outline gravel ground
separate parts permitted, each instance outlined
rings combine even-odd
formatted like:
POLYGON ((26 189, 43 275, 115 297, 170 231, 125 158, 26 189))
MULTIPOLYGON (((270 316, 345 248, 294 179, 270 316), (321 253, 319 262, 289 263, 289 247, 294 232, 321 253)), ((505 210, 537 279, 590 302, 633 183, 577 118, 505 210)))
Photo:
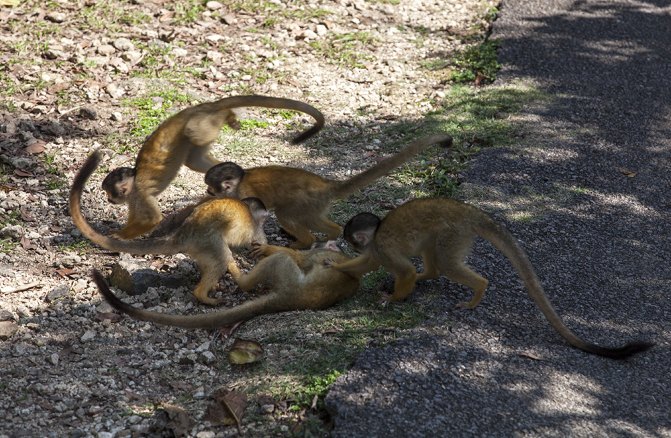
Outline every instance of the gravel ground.
MULTIPOLYGON (((333 436, 654 436, 671 436, 671 381, 668 377, 671 334, 671 306, 667 300, 671 287, 671 110, 671 7, 664 1, 533 1, 505 0, 491 37, 501 40, 499 85, 519 81, 536 85, 552 97, 547 103, 525 109, 518 120, 526 135, 515 146, 482 152, 464 175, 462 198, 487 210, 506 223, 523 244, 557 310, 580 335, 601 344, 615 345, 631 339, 646 339, 658 344, 652 350, 621 362, 588 355, 568 346, 548 325, 526 295, 508 264, 486 244, 477 245, 470 262, 492 282, 484 300, 474 312, 451 310, 468 292, 444 281, 437 282, 446 293, 432 303, 436 315, 393 345, 365 350, 348 373, 337 380, 325 400, 336 421, 333 436)), ((423 303, 422 289, 436 287, 435 283, 422 286, 412 299, 423 303)))
MULTIPOLYGON (((233 340, 206 331, 169 329, 118 317, 101 299, 89 276, 92 266, 107 272, 117 261, 133 273, 138 295, 120 293, 124 300, 138 306, 173 313, 198 313, 206 310, 189 294, 199 274, 188 256, 135 257, 113 254, 89 244, 72 225, 66 206, 69 183, 91 149, 104 148, 103 169, 131 163, 145 135, 169 115, 193 103, 236 94, 266 94, 305 100, 324 112, 328 126, 307 143, 291 147, 286 141, 304 121, 301 117, 287 119, 275 113, 248 111, 243 115, 252 127, 235 133, 224 132, 213 153, 247 167, 272 163, 304 167, 337 179, 372 164, 418 132, 428 111, 442 111, 442 100, 450 89, 445 63, 459 51, 482 40, 493 0, 409 1, 270 1, 131 0, 70 1, 0 0, 0 365, 0 437, 74 436, 124 437, 135 436, 237 436, 237 427, 219 425, 205 414, 218 388, 236 390, 249 396, 240 429, 248 436, 291 436, 306 430, 322 437, 326 432, 321 398, 310 398, 323 390, 310 383, 332 371, 328 362, 313 370, 340 334, 354 338, 346 347, 364 339, 394 338, 401 324, 388 324, 381 330, 364 326, 368 314, 397 314, 377 307, 349 304, 322 312, 300 312, 256 318, 237 331, 236 336, 258 340, 264 346, 264 361, 244 369, 228 364, 225 353, 233 340), (308 402, 297 399, 306 388, 310 390, 308 402), (425 68, 438 62, 439 70, 425 68), (154 110, 160 115, 147 121, 154 110)), ((125 218, 125 208, 107 204, 98 187, 105 171, 94 174, 83 199, 83 212, 103 233, 116 228, 125 218)), ((202 175, 183 169, 159 201, 166 214, 203 194, 202 175)), ((352 198, 381 209, 409 196, 418 186, 404 182, 396 175, 352 198)), ((248 299, 227 276, 221 281, 219 294, 229 307, 248 299)), ((272 221, 268 228, 271 243, 288 244, 272 221)), ((354 355, 345 348, 337 368, 342 370, 354 355)), ((250 269, 252 261, 240 256, 242 269, 250 269)))

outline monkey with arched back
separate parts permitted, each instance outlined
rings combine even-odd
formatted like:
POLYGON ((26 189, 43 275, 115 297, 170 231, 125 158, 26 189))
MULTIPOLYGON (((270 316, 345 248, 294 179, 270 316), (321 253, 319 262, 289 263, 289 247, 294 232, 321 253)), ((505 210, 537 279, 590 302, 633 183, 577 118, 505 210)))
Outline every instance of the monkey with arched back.
POLYGON ((104 179, 102 185, 110 202, 117 204, 128 203, 128 217, 126 225, 114 234, 118 238, 129 239, 139 236, 153 229, 163 219, 156 197, 165 190, 183 165, 197 172, 204 173, 220 161, 211 156, 210 149, 218 137, 222 126, 226 124, 236 129, 240 127, 232 108, 255 106, 259 107, 289 109, 306 113, 315 118, 315 124, 294 138, 293 143, 301 142, 317 133, 324 126, 324 118, 321 112, 306 103, 289 99, 257 95, 227 97, 214 102, 204 103, 184 109, 166 120, 146 139, 137 156, 134 168, 124 167, 114 169, 104 179))
POLYGON ((443 274, 453 281, 470 288, 475 292, 470 302, 460 303, 459 307, 472 309, 477 306, 484 294, 488 281, 465 265, 464 261, 470 252, 476 236, 484 238, 505 255, 523 281, 529 294, 556 331, 573 346, 589 353, 616 359, 623 359, 653 347, 652 343, 635 341, 616 348, 602 347, 583 340, 568 328, 554 309, 546 295, 526 254, 517 241, 503 226, 498 224, 484 212, 474 206, 450 199, 431 198, 412 200, 391 211, 382 219, 371 213, 361 213, 355 216, 344 226, 344 238, 362 254, 352 260, 333 264, 333 269, 359 277, 382 266, 395 276, 394 292, 389 299, 396 301, 404 300, 414 289, 416 281, 435 278, 443 274), (419 275, 410 260, 411 256, 422 256, 424 269, 419 275))

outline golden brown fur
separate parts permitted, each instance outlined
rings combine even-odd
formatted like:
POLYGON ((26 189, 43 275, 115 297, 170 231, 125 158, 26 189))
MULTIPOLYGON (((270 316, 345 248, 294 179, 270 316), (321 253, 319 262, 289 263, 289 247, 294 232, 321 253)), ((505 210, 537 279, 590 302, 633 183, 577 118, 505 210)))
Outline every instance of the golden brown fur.
POLYGON ((315 240, 310 230, 326 234, 328 239, 334 239, 341 233, 341 227, 327 217, 329 207, 333 200, 343 198, 375 181, 433 144, 439 144, 446 148, 451 146, 452 138, 447 135, 433 135, 418 139, 396 154, 383 160, 371 168, 344 181, 331 180, 302 169, 279 166, 271 166, 257 167, 244 170, 234 163, 229 162, 216 165, 207 172, 205 178, 209 193, 216 196, 230 196, 241 198, 250 196, 259 198, 269 210, 273 208, 281 226, 297 239, 292 248, 309 248, 315 240))
POLYGON ((103 187, 111 203, 128 203, 128 219, 126 225, 116 233, 117 237, 124 239, 134 238, 149 231, 161 221, 162 216, 156 197, 167 188, 183 164, 197 172, 205 173, 212 166, 221 162, 210 155, 210 148, 219 135, 221 127, 225 124, 235 128, 239 126, 232 108, 255 106, 260 107, 289 109, 306 113, 312 116, 316 121, 313 126, 296 137, 293 142, 300 142, 317 133, 324 125, 323 115, 317 109, 303 102, 287 99, 256 95, 230 97, 186 108, 165 121, 147 138, 138 154, 134 169, 126 168, 115 169, 103 180, 103 187))
POLYGON ((363 213, 352 218, 345 227, 344 233, 346 240, 363 252, 360 256, 352 260, 331 266, 335 269, 358 277, 381 265, 395 276, 395 285, 391 300, 398 301, 405 299, 413 290, 417 280, 436 278, 442 274, 454 281, 474 290, 474 296, 469 302, 461 303, 460 307, 475 308, 483 297, 488 281, 465 265, 464 260, 470 251, 475 237, 479 236, 487 240, 506 256, 522 279, 529 294, 555 329, 573 346, 593 354, 620 359, 650 348, 652 344, 641 342, 633 342, 619 348, 605 348, 582 340, 565 325, 549 301, 524 251, 513 236, 502 226, 496 223, 482 211, 473 206, 449 199, 417 199, 409 202, 393 210, 382 220, 369 213, 363 213), (422 256, 425 270, 419 275, 410 260, 411 256, 422 256))
POLYGON ((325 267, 325 262, 329 259, 340 263, 349 259, 341 252, 326 248, 298 251, 282 247, 262 245, 255 250, 255 254, 264 256, 248 274, 239 275, 236 279, 241 288, 247 292, 262 283, 268 285, 271 291, 264 295, 229 309, 198 315, 186 316, 165 314, 138 309, 123 302, 114 295, 99 272, 93 271, 94 278, 102 295, 116 309, 136 319, 167 325, 189 328, 202 328, 209 329, 227 326, 264 314, 295 310, 322 309, 329 307, 351 296, 357 291, 359 283, 356 278, 325 267))
POLYGON ((194 291, 196 298, 206 304, 215 305, 218 301, 208 296, 208 292, 216 286, 220 278, 227 270, 235 277, 239 275, 239 270, 231 252, 231 248, 251 246, 253 242, 265 244, 266 240, 263 230, 263 223, 267 215, 267 211, 258 200, 248 199, 241 201, 234 199, 211 199, 196 206, 174 231, 166 236, 141 240, 121 240, 101 234, 91 227, 82 214, 81 209, 81 196, 85 183, 96 168, 100 160, 100 154, 97 150, 87 160, 75 178, 71 189, 69 205, 73 222, 83 235, 98 245, 109 250, 137 254, 166 254, 186 253, 195 260, 201 272, 201 279, 194 291))

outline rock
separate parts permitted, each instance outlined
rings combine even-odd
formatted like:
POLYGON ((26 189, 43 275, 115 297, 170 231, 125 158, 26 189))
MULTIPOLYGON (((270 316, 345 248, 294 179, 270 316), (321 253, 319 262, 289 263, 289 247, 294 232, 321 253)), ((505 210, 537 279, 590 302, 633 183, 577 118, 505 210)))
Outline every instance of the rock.
POLYGON ((0 340, 6 340, 10 338, 15 334, 18 329, 18 325, 13 321, 0 321, 0 340))
POLYGON ((135 47, 131 40, 127 38, 119 37, 121 38, 118 38, 112 43, 114 47, 118 50, 123 51, 130 51, 135 49, 135 47))
POLYGON ((114 54, 116 51, 115 47, 111 45, 107 44, 102 44, 104 45, 99 46, 96 50, 98 54, 106 56, 109 55, 114 54))
POLYGON ((96 336, 96 332, 93 330, 88 330, 80 337, 81 342, 87 342, 95 338, 96 336))
POLYGON ((96 111, 94 109, 86 107, 82 107, 79 112, 79 115, 84 118, 90 120, 96 120, 98 119, 98 115, 96 111))
POLYGON ((61 23, 65 21, 66 17, 67 16, 63 13, 54 11, 55 12, 49 12, 49 13, 45 15, 45 19, 52 22, 57 23, 61 23))
MULTIPOLYGON (((13 240, 18 241, 22 238, 25 232, 22 226, 18 225, 10 225, 0 229, 0 237, 9 238, 13 240)), ((7 208, 7 207, 3 205, 3 208, 7 208)), ((18 207, 18 205, 15 206, 18 207)))
POLYGON ((5 309, 0 309, 0 321, 14 321, 15 319, 14 314, 11 312, 5 309))
POLYGON ((70 292, 70 287, 66 283, 62 285, 58 286, 46 294, 45 301, 50 303, 62 298, 68 296, 70 292))
POLYGON ((206 4, 206 8, 210 10, 216 10, 221 9, 224 5, 221 3, 217 1, 208 1, 206 4))
POLYGON ((123 121, 123 117, 121 112, 115 111, 116 112, 112 112, 111 117, 110 115, 111 120, 118 122, 119 122, 123 121))
POLYGON ((223 15, 222 20, 223 22, 228 25, 232 25, 237 23, 238 21, 235 15, 233 14, 228 14, 224 16, 223 15))
POLYGON ((124 89, 119 87, 115 84, 113 83, 109 83, 105 88, 105 90, 111 97, 116 99, 121 97, 125 94, 125 90, 124 89))

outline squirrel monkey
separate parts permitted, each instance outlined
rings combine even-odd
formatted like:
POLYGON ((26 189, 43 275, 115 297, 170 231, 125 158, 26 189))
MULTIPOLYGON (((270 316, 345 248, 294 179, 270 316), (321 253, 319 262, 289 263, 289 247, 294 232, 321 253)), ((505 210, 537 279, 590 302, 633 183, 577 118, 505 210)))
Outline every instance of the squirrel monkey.
POLYGON ((262 228, 268 213, 261 201, 256 198, 246 198, 241 201, 233 198, 208 200, 196 206, 174 231, 163 237, 126 241, 103 235, 93 229, 83 216, 81 210, 81 196, 85 183, 99 164, 101 155, 99 151, 95 151, 87 160, 75 178, 71 189, 69 203, 70 213, 74 223, 84 236, 103 248, 113 251, 137 254, 167 254, 186 253, 195 260, 201 273, 201 278, 193 293, 199 301, 211 305, 219 304, 219 300, 208 297, 209 291, 216 287, 221 276, 228 270, 234 278, 241 274, 234 259, 230 248, 250 246, 254 243, 266 243, 266 238, 262 228))
POLYGON ((166 314, 139 309, 123 302, 112 293, 100 272, 93 270, 93 277, 101 294, 114 308, 138 320, 186 328, 197 328, 210 329, 232 325, 263 314, 295 310, 324 309, 352 296, 358 290, 359 282, 357 278, 328 268, 325 264, 328 260, 343 262, 350 259, 341 252, 334 242, 330 241, 320 248, 300 251, 278 246, 260 245, 255 248, 254 255, 264 256, 249 273, 240 275, 236 280, 243 291, 249 291, 259 284, 264 283, 271 287, 269 293, 231 308, 203 314, 186 316, 166 314))
POLYGON ((488 281, 465 265, 464 260, 471 250, 474 238, 479 236, 487 240, 506 256, 522 279, 528 292, 555 330, 573 346, 590 353, 616 359, 623 359, 649 348, 654 344, 643 342, 632 342, 618 348, 606 348, 582 340, 565 325, 549 301, 526 254, 517 241, 505 228, 492 220, 486 213, 475 207, 455 200, 434 198, 413 200, 393 210, 382 220, 370 213, 362 213, 353 217, 344 227, 344 238, 362 254, 349 261, 332 265, 333 269, 359 277, 381 265, 395 276, 395 287, 390 299, 395 302, 405 299, 413 290, 417 280, 431 279, 443 274, 451 280, 470 288, 475 292, 470 302, 460 303, 459 307, 472 309, 477 306, 484 294, 488 281), (410 256, 422 256, 425 270, 418 275, 410 260, 410 256))
POLYGON ((315 240, 310 230, 324 233, 330 241, 340 235, 341 227, 326 217, 332 200, 343 198, 375 181, 433 144, 439 144, 446 149, 452 145, 452 138, 448 135, 432 135, 418 139, 397 153, 381 161, 369 169, 343 181, 327 179, 303 169, 279 166, 266 166, 252 168, 245 170, 235 163, 226 162, 215 165, 206 172, 205 177, 209 195, 241 198, 251 196, 260 198, 269 210, 273 208, 280 224, 287 232, 295 237, 297 241, 290 245, 294 248, 309 248, 315 240))
POLYGON ((122 167, 111 171, 102 182, 102 187, 105 191, 110 202, 116 204, 128 203, 128 219, 126 225, 114 235, 119 238, 129 239, 139 236, 149 231, 162 220, 161 212, 156 197, 167 188, 183 164, 197 172, 205 173, 212 166, 221 162, 210 155, 211 146, 218 137, 224 123, 235 129, 240 127, 232 108, 256 106, 261 107, 290 109, 308 114, 315 119, 315 124, 294 138, 292 143, 299 143, 317 133, 324 126, 324 118, 321 112, 306 103, 289 99, 257 95, 244 95, 225 98, 214 102, 203 103, 183 110, 164 121, 144 142, 138 154, 134 168, 122 167))

